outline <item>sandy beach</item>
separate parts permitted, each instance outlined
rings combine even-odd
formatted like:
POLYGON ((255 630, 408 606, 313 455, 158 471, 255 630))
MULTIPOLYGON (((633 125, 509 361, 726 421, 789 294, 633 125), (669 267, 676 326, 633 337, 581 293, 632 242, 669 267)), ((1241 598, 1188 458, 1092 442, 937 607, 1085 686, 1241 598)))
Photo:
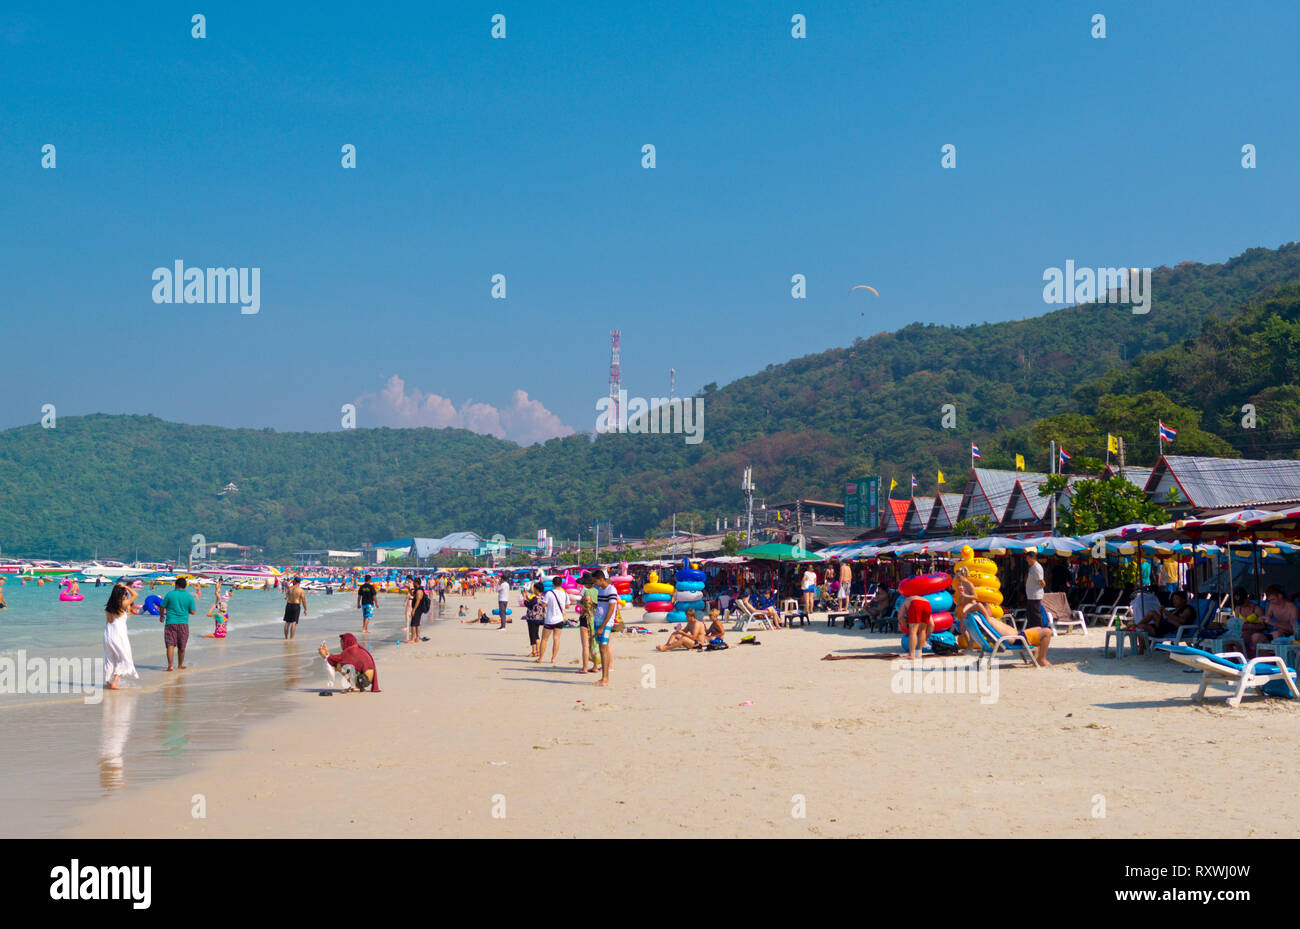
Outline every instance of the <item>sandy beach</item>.
MULTIPOLYGON (((901 693, 892 662, 881 660, 822 661, 823 655, 896 651, 897 637, 828 629, 820 613, 812 627, 757 632, 761 646, 740 646, 734 632, 727 651, 658 653, 664 634, 615 636, 612 687, 594 687, 596 676, 577 674, 578 630, 565 629, 556 666, 529 661, 526 628, 518 619, 504 631, 445 618, 425 625, 430 642, 386 650, 379 659, 383 693, 321 696, 300 689, 288 695, 294 707, 247 730, 240 750, 208 754, 190 774, 113 794, 80 810, 69 837, 761 836, 1288 836, 1300 832, 1300 808, 1289 802, 1279 761, 1300 748, 1300 705, 1248 695, 1240 708, 1189 703, 1199 677, 1163 658, 1102 659, 1100 630, 1060 638, 1047 670, 1005 664, 996 678, 996 700, 973 693, 901 693), (207 816, 191 815, 201 793, 207 816)), ((489 608, 490 594, 448 600, 448 617, 460 603, 489 608)), ((396 600, 384 597, 381 612, 400 610, 396 600)), ((974 659, 941 659, 964 666, 974 659)))

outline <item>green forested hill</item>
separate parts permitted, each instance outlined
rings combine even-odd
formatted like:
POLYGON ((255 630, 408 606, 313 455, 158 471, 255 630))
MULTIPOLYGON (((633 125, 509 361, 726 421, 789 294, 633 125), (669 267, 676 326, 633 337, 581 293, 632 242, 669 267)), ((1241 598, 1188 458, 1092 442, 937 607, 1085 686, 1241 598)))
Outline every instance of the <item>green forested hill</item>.
POLYGON ((687 446, 678 435, 573 436, 526 448, 460 430, 378 429, 309 434, 179 425, 143 416, 62 417, 53 431, 31 426, 0 432, 0 551, 11 554, 174 557, 197 531, 214 540, 263 545, 275 558, 304 547, 336 546, 463 529, 521 537, 543 527, 570 538, 598 518, 613 520, 615 531, 636 535, 678 513, 704 521, 740 511, 740 471, 751 463, 760 492, 769 500, 800 495, 838 499, 845 476, 916 473, 930 493, 936 467, 949 472, 951 490, 961 489, 971 440, 980 444, 986 466, 1010 467, 1016 451, 1025 454, 1031 468, 1046 469, 1047 439, 1066 441, 1074 454, 1101 455, 1106 430, 1125 435, 1134 464, 1153 459, 1155 417, 1179 428, 1179 452, 1292 456, 1300 437, 1300 244, 1252 250, 1221 265, 1186 264, 1154 272, 1152 312, 1135 316, 1127 306, 1075 306, 1025 320, 960 328, 916 325, 769 368, 723 387, 705 386, 704 443, 687 446), (1242 430, 1240 406, 1257 406, 1258 429, 1242 430), (956 429, 940 428, 943 403, 957 407, 956 429), (228 480, 239 486, 238 495, 216 496, 228 480))

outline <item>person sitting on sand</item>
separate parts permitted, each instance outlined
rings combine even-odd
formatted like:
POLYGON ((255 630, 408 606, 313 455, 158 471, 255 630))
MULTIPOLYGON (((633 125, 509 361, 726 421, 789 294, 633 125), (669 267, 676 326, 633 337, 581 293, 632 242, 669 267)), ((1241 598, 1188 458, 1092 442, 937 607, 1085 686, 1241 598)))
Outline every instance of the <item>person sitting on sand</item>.
POLYGON ((341 652, 331 656, 323 643, 318 650, 320 655, 333 666, 342 670, 347 666, 353 669, 351 680, 352 686, 349 690, 364 691, 368 688, 371 693, 379 693, 377 667, 370 652, 358 644, 356 637, 350 633, 340 634, 341 652))
POLYGON ((709 615, 709 623, 706 632, 706 636, 708 639, 725 637, 725 632, 721 620, 721 615, 719 609, 715 608, 710 610, 709 615))
POLYGON ((459 606, 458 617, 462 617, 466 616, 466 607, 463 603, 459 606))
POLYGON ((689 649, 705 646, 708 641, 707 631, 704 623, 696 618, 695 609, 689 609, 685 612, 687 618, 684 629, 673 632, 665 644, 655 647, 660 651, 664 652, 677 649, 689 649))

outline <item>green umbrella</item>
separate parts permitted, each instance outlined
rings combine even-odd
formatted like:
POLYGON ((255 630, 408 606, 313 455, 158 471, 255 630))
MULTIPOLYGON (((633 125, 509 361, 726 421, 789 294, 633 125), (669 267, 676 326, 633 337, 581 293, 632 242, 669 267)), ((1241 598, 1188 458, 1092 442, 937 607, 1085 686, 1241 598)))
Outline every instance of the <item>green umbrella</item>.
POLYGON ((752 558, 785 562, 819 562, 825 560, 821 555, 809 551, 802 547, 787 543, 780 543, 772 542, 739 551, 738 555, 752 558))

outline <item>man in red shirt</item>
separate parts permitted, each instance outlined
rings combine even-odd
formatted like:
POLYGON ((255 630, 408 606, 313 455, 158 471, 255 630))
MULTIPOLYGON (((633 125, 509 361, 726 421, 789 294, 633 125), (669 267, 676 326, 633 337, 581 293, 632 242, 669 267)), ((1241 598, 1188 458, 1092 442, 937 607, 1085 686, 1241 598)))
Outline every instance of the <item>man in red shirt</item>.
POLYGON ((909 659, 914 660, 919 659, 934 628, 931 605, 923 596, 910 597, 905 603, 903 619, 908 635, 909 649, 909 659))

